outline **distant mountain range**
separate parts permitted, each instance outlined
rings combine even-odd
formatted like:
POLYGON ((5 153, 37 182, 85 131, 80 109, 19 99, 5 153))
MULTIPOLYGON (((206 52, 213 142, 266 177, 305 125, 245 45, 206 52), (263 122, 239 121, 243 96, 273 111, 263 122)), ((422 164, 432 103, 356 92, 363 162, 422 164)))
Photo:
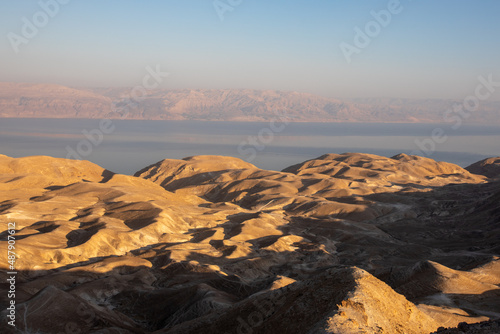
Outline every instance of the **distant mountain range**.
MULTIPOLYGON (((342 100, 323 97, 311 94, 287 91, 239 89, 189 89, 173 90, 159 89, 142 91, 129 88, 113 88, 79 89, 50 84, 0 83, 0 118, 102 118, 125 119, 164 120, 240 121, 268 121, 280 115, 285 115, 290 121, 303 122, 397 122, 428 123, 452 122, 463 116, 449 111, 454 104, 462 105, 462 101, 456 100, 426 99, 403 99, 375 98, 342 100), (131 98, 132 91, 137 94, 136 98, 131 98)), ((483 101, 478 109, 467 118, 468 123, 500 124, 500 101, 483 101)))

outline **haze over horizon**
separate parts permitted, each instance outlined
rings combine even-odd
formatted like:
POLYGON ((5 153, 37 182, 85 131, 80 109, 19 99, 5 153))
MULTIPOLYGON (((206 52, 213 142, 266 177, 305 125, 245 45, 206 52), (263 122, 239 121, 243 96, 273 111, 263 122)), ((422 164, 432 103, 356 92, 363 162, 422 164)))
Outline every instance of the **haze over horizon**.
POLYGON ((492 334, 500 328, 500 87, 499 1, 445 0, 310 1, 302 0, 120 0, 0 0, 0 231, 0 326, 2 334, 36 333, 205 334, 235 333, 382 334, 492 334))
MULTIPOLYGON (((31 22, 44 6, 56 0, 0 2, 0 49, 3 64, 0 68, 0 81, 50 83, 79 87, 134 86, 141 83, 146 66, 159 67, 170 74, 160 87, 170 89, 188 88, 269 89, 298 91, 336 98, 373 97, 462 99, 474 93, 478 77, 492 75, 494 82, 500 81, 500 45, 495 43, 500 24, 496 17, 500 6, 500 2, 486 1, 479 3, 467 1, 392 1, 350 2, 262 1, 149 1, 146 6, 136 1, 59 1, 59 7, 27 42, 19 44, 17 54, 12 45, 12 33, 21 36, 26 20, 31 22), (396 8, 385 26, 379 25, 379 31, 371 34, 370 42, 351 55, 349 63, 342 51, 342 42, 355 46, 356 26, 364 31, 368 24, 375 21, 373 13, 396 8), (226 5, 225 11, 218 13, 213 3, 226 5)), ((496 89, 490 100, 500 100, 500 90, 496 89)))

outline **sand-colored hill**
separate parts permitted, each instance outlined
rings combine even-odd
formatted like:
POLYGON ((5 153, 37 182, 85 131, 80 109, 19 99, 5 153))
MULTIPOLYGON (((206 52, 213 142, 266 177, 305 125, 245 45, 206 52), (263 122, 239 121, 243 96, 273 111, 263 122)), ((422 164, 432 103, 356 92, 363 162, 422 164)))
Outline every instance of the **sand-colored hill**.
MULTIPOLYGON (((216 156, 196 156, 180 160, 166 159, 143 169, 134 176, 115 174, 89 162, 42 157, 12 158, 0 155, 0 248, 7 249, 8 223, 16 222, 16 281, 17 329, 43 333, 64 332, 68 327, 80 329, 82 333, 105 333, 107 329, 121 333, 429 333, 441 327, 453 327, 462 322, 472 323, 500 318, 499 205, 498 182, 451 164, 414 156, 400 155, 390 158, 367 154, 329 154, 290 167, 281 172, 263 170, 237 158, 216 156)), ((8 283, 0 285, 0 305, 4 311, 9 301, 7 297, 8 283)), ((8 262, 5 251, 0 256, 1 280, 5 282, 8 262)), ((3 310, 2 325, 10 333, 16 331, 5 323, 6 314, 3 310)))
POLYGON ((479 175, 483 175, 489 178, 500 178, 500 157, 491 157, 493 158, 488 158, 477 162, 465 168, 470 172, 479 175))

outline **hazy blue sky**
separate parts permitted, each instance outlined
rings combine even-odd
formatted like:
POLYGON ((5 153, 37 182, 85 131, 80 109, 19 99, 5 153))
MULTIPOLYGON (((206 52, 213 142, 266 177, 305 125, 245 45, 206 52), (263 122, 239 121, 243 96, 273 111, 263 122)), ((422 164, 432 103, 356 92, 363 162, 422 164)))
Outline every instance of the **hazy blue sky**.
MULTIPOLYGON (((370 11, 386 10, 390 1, 248 0, 223 0, 219 2, 236 4, 232 11, 225 12, 221 21, 212 0, 167 0, 159 1, 105 0, 67 0, 38 32, 18 46, 19 52, 15 53, 9 40, 9 32, 23 37, 23 17, 33 23, 36 15, 40 25, 44 24, 41 4, 57 0, 2 0, 0 4, 0 81, 45 82, 76 86, 134 86, 141 83, 147 65, 159 65, 171 74, 162 86, 166 88, 244 88, 294 90, 334 97, 401 97, 462 98, 474 92, 478 76, 491 74, 500 82, 500 1, 422 0, 400 0, 400 13, 392 15, 390 23, 375 32, 370 44, 351 56, 351 63, 347 62, 339 46, 343 41, 354 46, 355 26, 364 30, 367 23, 374 20, 370 11)), ((495 99, 500 98, 500 89, 496 89, 495 99)))

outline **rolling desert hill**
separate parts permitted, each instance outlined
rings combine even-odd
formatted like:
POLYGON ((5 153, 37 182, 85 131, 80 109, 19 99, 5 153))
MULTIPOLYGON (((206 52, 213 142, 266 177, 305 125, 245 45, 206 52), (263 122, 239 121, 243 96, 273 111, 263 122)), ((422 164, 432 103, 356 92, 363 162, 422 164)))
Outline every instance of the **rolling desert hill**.
MULTIPOLYGON (((240 89, 190 89, 172 90, 160 89, 146 90, 144 96, 137 93, 139 97, 133 98, 132 88, 109 88, 79 89, 50 84, 36 84, 0 82, 0 117, 31 118, 101 118, 124 119, 159 120, 246 121, 267 121, 278 118, 285 118, 292 122, 388 122, 431 123, 456 122, 457 117, 464 118, 461 114, 447 112, 455 104, 461 105, 464 101, 424 99, 360 99, 342 100, 323 97, 311 94, 287 91, 240 89)), ((500 124, 500 101, 482 101, 477 111, 466 117, 468 123, 500 124)))
MULTIPOLYGON (((16 158, 0 155, 0 248, 8 249, 8 223, 15 223, 17 330, 6 323, 9 283, 0 284, 1 327, 7 332, 61 333, 69 329, 83 333, 259 333, 429 333, 459 326, 467 333, 485 333, 496 326, 500 315, 500 184, 498 180, 449 163, 402 154, 390 158, 369 154, 329 154, 291 166, 280 172, 264 170, 237 158, 217 156, 195 156, 179 160, 166 159, 145 167, 132 176, 116 174, 90 162, 60 159, 43 156, 16 158)), ((1 252, 1 282, 8 278, 7 252, 1 252)), ((487 171, 499 158, 479 163, 487 171)))
POLYGON ((469 171, 469 172, 485 176, 491 178, 500 178, 500 159, 494 157, 492 158, 488 158, 477 162, 465 168, 469 171))

